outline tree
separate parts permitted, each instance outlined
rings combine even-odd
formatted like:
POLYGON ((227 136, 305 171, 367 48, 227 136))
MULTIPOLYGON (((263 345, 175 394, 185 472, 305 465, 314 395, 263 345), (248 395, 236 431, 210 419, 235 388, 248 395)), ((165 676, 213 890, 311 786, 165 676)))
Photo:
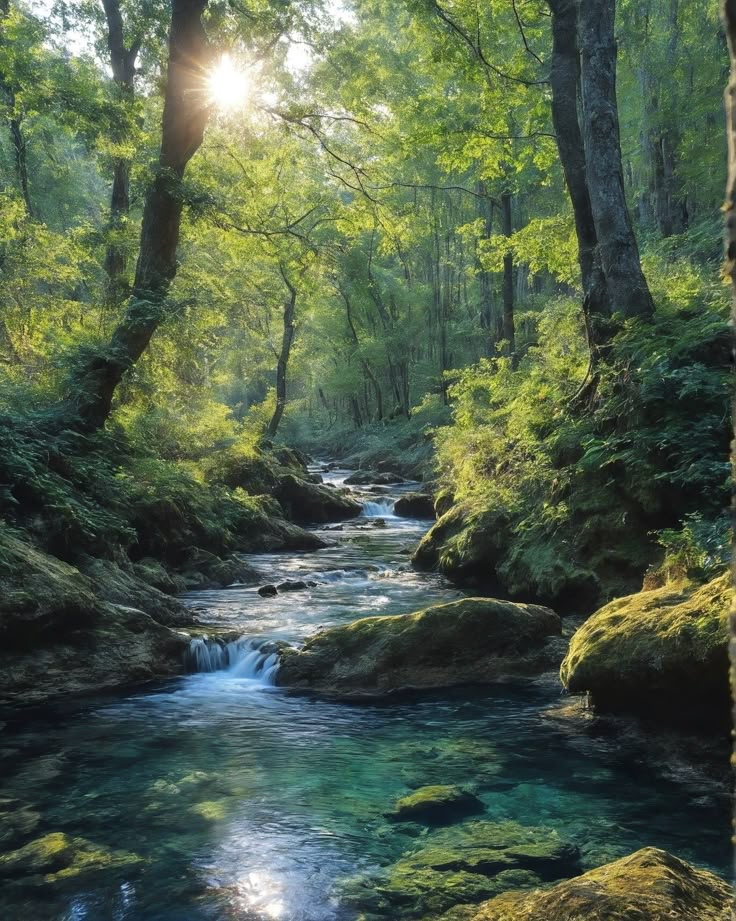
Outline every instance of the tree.
POLYGON ((616 0, 579 0, 579 27, 581 58, 581 88, 586 170, 593 219, 612 311, 621 313, 625 318, 634 317, 650 318, 654 311, 654 303, 641 267, 639 251, 625 197, 616 88, 616 67, 617 51, 614 33, 616 0))
POLYGON ((209 58, 208 42, 201 19, 208 0, 173 0, 169 44, 169 58, 162 126, 162 137, 158 169, 146 197, 141 231, 140 248, 131 298, 124 316, 114 331, 106 348, 84 363, 75 376, 74 406, 78 424, 86 430, 102 427, 110 414, 114 394, 125 373, 131 369, 146 349, 153 335, 167 314, 167 293, 177 270, 176 258, 184 200, 182 181, 188 163, 202 143, 210 109, 203 85, 203 73, 209 58))

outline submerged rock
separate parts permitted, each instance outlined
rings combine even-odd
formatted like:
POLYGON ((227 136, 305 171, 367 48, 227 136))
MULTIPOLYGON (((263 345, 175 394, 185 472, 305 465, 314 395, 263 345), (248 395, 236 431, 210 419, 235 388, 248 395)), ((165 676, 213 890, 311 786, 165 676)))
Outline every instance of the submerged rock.
POLYGON ((277 588, 279 592, 294 592, 307 590, 310 587, 306 581, 298 580, 287 580, 278 584, 277 588))
POLYGON ((315 690, 339 696, 357 694, 379 695, 406 688, 437 688, 486 683, 509 677, 531 675, 557 667, 562 657, 556 638, 561 635, 561 621, 554 612, 546 608, 491 599, 471 598, 432 607, 412 614, 366 618, 329 629, 308 640, 301 650, 286 650, 276 679, 279 685, 315 690))
POLYGON ((499 896, 472 910, 448 913, 442 921, 730 921, 733 894, 729 885, 714 874, 697 868, 660 849, 644 848, 631 855, 559 884, 547 891, 511 892, 499 896))
POLYGON ((0 529, 0 580, 4 588, 0 600, 0 641, 3 647, 4 661, 0 676, 0 704, 36 704, 65 693, 96 690, 183 673, 188 638, 159 623, 143 611, 124 605, 107 603, 100 598, 94 583, 75 568, 0 529))
POLYGON ((385 815, 388 819, 401 822, 422 822, 430 824, 442 824, 475 813, 482 812, 484 808, 480 800, 471 792, 457 785, 431 785, 422 787, 399 799, 392 810, 385 815))
MULTIPOLYGON (((536 887, 545 881, 555 881, 580 872, 579 853, 575 846, 563 840, 553 829, 523 826, 515 822, 499 822, 472 821, 433 832, 422 838, 420 847, 407 853, 379 876, 362 880, 362 889, 354 884, 348 896, 358 906, 370 912, 378 911, 392 918, 435 916, 455 906, 477 903, 507 890, 536 887)), ((558 921, 553 915, 544 921, 558 921)))
POLYGON ((56 831, 36 839, 16 850, 0 855, 0 876, 16 879, 20 877, 42 877, 45 882, 51 883, 73 878, 85 873, 103 870, 116 870, 140 863, 142 859, 135 855, 97 845, 83 838, 73 837, 56 831))
POLYGON ((680 584, 621 598, 605 606, 588 619, 574 635, 561 669, 561 680, 571 692, 591 692, 595 706, 603 710, 639 712, 658 710, 678 719, 696 714, 701 718, 728 718, 731 703, 728 672, 728 614, 731 601, 731 581, 729 572, 705 585, 680 584))
POLYGON ((389 471, 370 471, 360 470, 352 474, 343 481, 348 486, 356 485, 360 486, 371 485, 396 485, 406 482, 403 476, 389 471))
POLYGON ((432 520, 436 517, 433 499, 431 495, 423 493, 412 492, 399 497, 394 504, 394 514, 400 517, 419 519, 432 520))

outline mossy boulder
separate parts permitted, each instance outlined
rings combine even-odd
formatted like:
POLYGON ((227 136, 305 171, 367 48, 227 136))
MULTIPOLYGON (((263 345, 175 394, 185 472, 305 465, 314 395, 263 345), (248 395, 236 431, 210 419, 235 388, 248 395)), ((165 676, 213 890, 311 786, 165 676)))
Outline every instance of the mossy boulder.
POLYGON ((574 635, 561 669, 562 682, 571 692, 591 692, 595 706, 602 709, 645 713, 654 710, 666 711, 672 718, 728 718, 730 703, 728 667, 728 616, 732 594, 730 573, 701 586, 684 583, 617 599, 596 612, 574 635))
POLYGON ((283 653, 276 683, 285 686, 314 690, 339 696, 386 694, 401 689, 441 688, 491 682, 510 677, 533 675, 557 666, 562 657, 560 646, 561 621, 549 608, 484 598, 468 598, 405 615, 372 617, 329 629, 308 640, 301 650, 291 649, 283 653))
MULTIPOLYGON (((419 570, 438 571, 457 585, 479 587, 484 591, 512 599, 548 604, 565 613, 589 612, 599 605, 602 589, 599 579, 591 569, 574 558, 568 546, 518 528, 518 522, 503 508, 487 508, 466 501, 450 506, 423 538, 413 554, 412 563, 419 570)), ((438 502, 441 511, 445 504, 438 502)))
POLYGON ((0 527, 0 580, 3 590, 0 600, 0 640, 4 653, 3 668, 0 672, 0 704, 35 704, 65 693, 96 690, 169 676, 183 672, 188 638, 163 625, 141 610, 103 600, 94 582, 70 565, 41 551, 0 527))
POLYGON ((730 886, 714 874, 695 867, 662 850, 645 848, 631 855, 561 883, 546 891, 504 893, 477 908, 448 913, 442 921, 730 921, 733 894, 730 886))
POLYGON ((438 915, 456 905, 480 902, 506 890, 537 887, 545 881, 555 881, 580 872, 579 855, 576 847, 563 839, 553 829, 523 826, 515 822, 498 822, 472 821, 433 832, 421 839, 422 845, 407 853, 380 875, 362 881, 362 887, 353 886, 348 897, 369 912, 382 911, 390 917, 418 917, 438 915))
POLYGON ((461 786, 436 784, 421 787, 400 798, 385 816, 391 820, 401 822, 416 822, 430 824, 443 824, 454 821, 460 817, 484 811, 483 804, 473 793, 461 786))
POLYGON ((41 878, 44 882, 51 883, 58 882, 96 871, 126 869, 141 862, 141 858, 133 854, 114 850, 93 843, 85 839, 55 832, 36 839, 18 849, 0 855, 0 876, 17 880, 23 877, 41 878))
POLYGON ((394 514, 400 517, 419 519, 432 520, 436 517, 433 499, 431 495, 425 493, 411 492, 403 495, 398 498, 394 505, 394 514))

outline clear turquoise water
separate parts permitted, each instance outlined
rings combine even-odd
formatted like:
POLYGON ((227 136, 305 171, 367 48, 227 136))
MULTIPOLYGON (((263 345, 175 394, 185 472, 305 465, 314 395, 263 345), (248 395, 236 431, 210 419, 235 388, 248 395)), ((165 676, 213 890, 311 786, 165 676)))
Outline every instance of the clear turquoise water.
MULTIPOLYGON (((554 828, 580 846, 585 866, 594 866, 645 845, 656 845, 727 875, 730 863, 728 779, 725 748, 691 738, 648 732, 626 721, 571 720, 555 715, 563 699, 554 679, 471 692, 409 698, 382 705, 345 705, 299 697, 222 673, 192 675, 132 695, 99 699, 39 714, 33 721, 10 721, 0 735, 1 795, 28 806, 39 817, 30 838, 56 831, 139 856, 138 863, 49 885, 31 877, 1 886, 0 918, 16 921, 327 921, 357 918, 358 910, 342 897, 343 881, 388 866, 417 842, 382 816, 396 798, 416 786, 435 782, 472 784, 486 808, 486 817, 554 828)), ((300 639, 322 626, 364 615, 411 610, 458 594, 435 579, 406 571, 406 550, 421 534, 423 523, 388 519, 388 529, 359 530, 371 523, 359 521, 336 534, 338 546, 309 556, 273 556, 257 558, 265 579, 312 575, 321 585, 307 593, 263 600, 252 588, 200 593, 190 601, 211 608, 211 619, 247 634, 300 639)))

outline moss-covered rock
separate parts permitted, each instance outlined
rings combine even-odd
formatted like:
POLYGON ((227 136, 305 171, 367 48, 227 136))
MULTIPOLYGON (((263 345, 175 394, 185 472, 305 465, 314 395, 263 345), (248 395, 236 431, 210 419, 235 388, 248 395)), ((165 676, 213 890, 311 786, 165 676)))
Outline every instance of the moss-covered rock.
POLYGON ((421 787, 400 798, 386 815, 390 820, 402 822, 417 822, 431 824, 442 824, 456 820, 460 817, 483 811, 483 804, 472 792, 457 785, 436 784, 421 787))
POLYGON ((20 877, 40 877, 47 883, 58 882, 95 871, 125 869, 142 861, 137 855, 102 847, 82 838, 69 836, 59 832, 54 832, 32 841, 16 850, 0 855, 0 876, 16 879, 20 877))
POLYGON ((560 618, 548 608, 483 598, 469 598, 404 615, 366 618, 327 630, 310 639, 301 650, 286 650, 276 680, 282 686, 310 689, 337 695, 368 694, 378 695, 405 688, 434 688, 486 683, 509 677, 537 674, 556 665, 562 658, 558 640, 561 632, 560 618))
POLYGON ((561 680, 571 692, 591 692, 596 706, 602 709, 642 712, 663 708, 676 718, 689 716, 693 711, 704 717, 727 718, 730 706, 728 671, 728 614, 732 595, 730 574, 726 573, 706 585, 678 584, 618 599, 596 612, 574 635, 561 669, 561 680))
POLYGON ((394 514, 400 517, 420 519, 432 520, 436 517, 433 497, 426 493, 411 492, 400 496, 396 501, 394 507, 394 514))
MULTIPOLYGON (((481 587, 484 591, 508 598, 549 604, 566 613, 594 610, 602 591, 600 581, 591 569, 572 559, 567 546, 547 539, 540 543, 518 529, 509 513, 504 508, 490 509, 475 506, 469 502, 460 502, 449 507, 423 538, 413 555, 412 562, 417 569, 439 571, 457 585, 481 587)), ((445 506, 439 502, 440 512, 445 506)))
POLYGON ((557 885, 547 891, 511 892, 499 896, 474 910, 448 913, 442 921, 730 921, 733 894, 730 886, 714 874, 697 868, 661 850, 647 847, 629 856, 557 885))
POLYGON ((352 886, 349 898, 370 912, 389 910, 389 917, 418 917, 437 915, 456 905, 479 902, 507 890, 539 886, 544 881, 555 881, 580 872, 578 850, 551 829, 523 826, 517 823, 474 821, 433 832, 423 839, 421 846, 406 854, 379 876, 361 881, 363 886, 352 886))
POLYGON ((33 545, 0 528, 0 580, 4 588, 0 600, 0 640, 4 653, 3 668, 0 672, 0 704, 33 704, 66 693, 94 690, 149 680, 183 672, 188 639, 135 608, 104 601, 92 581, 74 567, 44 553, 33 545))

